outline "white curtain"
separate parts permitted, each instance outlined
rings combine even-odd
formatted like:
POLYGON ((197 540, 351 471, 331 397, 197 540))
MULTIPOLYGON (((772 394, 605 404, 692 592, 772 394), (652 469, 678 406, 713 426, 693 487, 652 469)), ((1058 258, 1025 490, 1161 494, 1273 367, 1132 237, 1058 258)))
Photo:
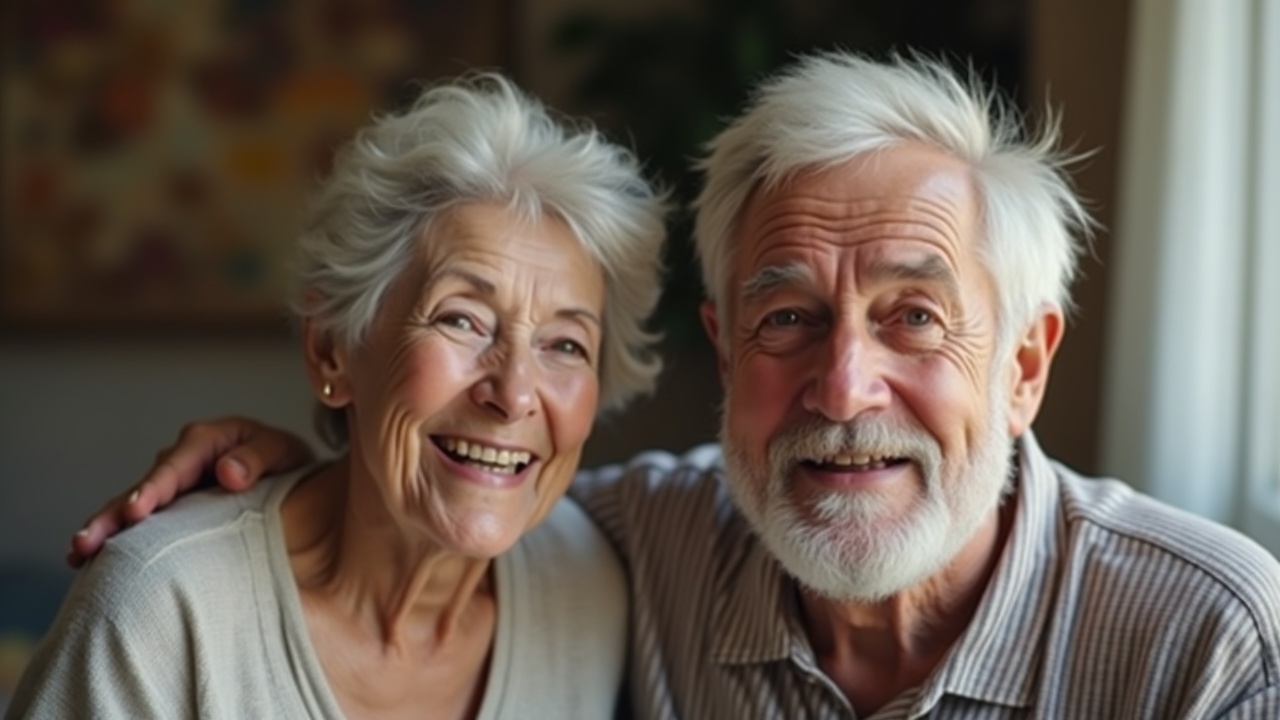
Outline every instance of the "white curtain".
POLYGON ((1134 0, 1132 17, 1118 218, 1113 249, 1113 282, 1102 449, 1103 469, 1164 500, 1254 534, 1276 552, 1280 546, 1280 240, 1280 0, 1134 0))

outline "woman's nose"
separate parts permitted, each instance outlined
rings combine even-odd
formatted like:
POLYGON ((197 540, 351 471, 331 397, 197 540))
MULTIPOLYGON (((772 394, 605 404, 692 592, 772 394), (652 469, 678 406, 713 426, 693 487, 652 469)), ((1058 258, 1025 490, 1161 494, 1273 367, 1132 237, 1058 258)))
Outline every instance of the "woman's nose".
POLYGON ((473 397, 476 402, 509 423, 535 414, 537 409, 536 371, 527 350, 504 351, 494 366, 473 388, 473 397))

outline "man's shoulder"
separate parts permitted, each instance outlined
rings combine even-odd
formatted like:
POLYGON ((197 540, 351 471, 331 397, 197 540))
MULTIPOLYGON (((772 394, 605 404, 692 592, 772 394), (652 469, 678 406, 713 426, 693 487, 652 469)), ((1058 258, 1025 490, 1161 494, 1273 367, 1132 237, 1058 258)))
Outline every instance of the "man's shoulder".
POLYGON ((623 462, 608 464, 579 472, 579 478, 604 477, 639 476, 658 484, 681 480, 688 481, 692 478, 711 472, 718 472, 722 467, 722 452, 719 443, 704 443, 679 453, 662 449, 651 449, 642 451, 623 462))
POLYGON ((719 478, 722 470, 720 445, 714 442, 696 446, 682 453, 654 449, 641 452, 623 462, 604 465, 594 468, 580 471, 575 478, 573 492, 588 508, 593 505, 592 498, 602 494, 626 494, 634 500, 647 495, 669 495, 714 490, 720 486, 719 478))
POLYGON ((645 451, 624 462, 579 472, 569 493, 599 526, 624 559, 635 561, 639 556, 683 562, 692 560, 689 555, 694 547, 713 553, 727 543, 732 545, 737 537, 744 532, 742 520, 722 479, 721 450, 718 444, 699 445, 681 454, 662 451, 645 451))
POLYGON ((1034 605, 1047 619, 1048 655, 1057 666, 1044 678, 1065 701, 1084 693, 1137 703, 1148 710, 1129 714, 1154 717, 1218 716, 1224 709, 1258 693, 1274 693, 1280 678, 1280 563, 1258 544, 1231 529, 1145 496, 1117 480, 1085 478, 1058 464, 1041 475, 1053 500, 1040 548, 1032 560, 1043 572, 1045 596, 1034 605))
POLYGON ((1096 562, 1127 570, 1123 575, 1132 583, 1181 585, 1181 593, 1189 582, 1201 587, 1200 597, 1219 597, 1221 603, 1244 608, 1261 623, 1280 630, 1280 561, 1254 541, 1235 530, 1154 499, 1117 480, 1085 478, 1060 465, 1054 465, 1059 484, 1062 518, 1068 539, 1096 562))

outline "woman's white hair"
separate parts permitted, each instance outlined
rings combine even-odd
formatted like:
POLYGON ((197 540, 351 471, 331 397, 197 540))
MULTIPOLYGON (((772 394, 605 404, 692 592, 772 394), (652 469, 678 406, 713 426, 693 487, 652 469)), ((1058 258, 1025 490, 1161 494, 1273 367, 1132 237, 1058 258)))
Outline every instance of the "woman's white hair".
MULTIPOLYGON (((600 411, 620 408, 639 393, 651 391, 662 363, 652 348, 658 337, 644 328, 661 292, 661 253, 665 232, 666 197, 645 181, 636 157, 589 126, 575 126, 551 116, 542 104, 524 95, 511 82, 496 74, 478 74, 426 89, 406 111, 379 116, 336 154, 333 172, 314 198, 298 247, 294 311, 353 347, 363 340, 387 291, 403 270, 420 242, 430 242, 431 224, 452 208, 472 202, 501 203, 529 221, 548 213, 563 220, 603 270, 607 282, 602 353, 600 411)), ((346 441, 344 415, 330 412, 317 419, 323 436, 337 446, 346 441)))
POLYGON ((1009 103, 975 77, 963 79, 940 62, 917 56, 881 63, 845 52, 810 55, 761 86, 747 112, 711 141, 701 167, 707 179, 696 204, 695 239, 708 295, 717 305, 722 327, 726 329, 738 219, 754 186, 773 187, 800 170, 837 165, 858 156, 910 142, 926 144, 968 164, 981 198, 985 236, 982 252, 999 294, 999 320, 1006 338, 1025 325, 1046 302, 1069 310, 1069 291, 1080 252, 1092 228, 1092 219, 1074 192, 1065 168, 1075 158, 1060 152, 1058 118, 1052 111, 1043 126, 1028 138, 1019 115, 1009 103))

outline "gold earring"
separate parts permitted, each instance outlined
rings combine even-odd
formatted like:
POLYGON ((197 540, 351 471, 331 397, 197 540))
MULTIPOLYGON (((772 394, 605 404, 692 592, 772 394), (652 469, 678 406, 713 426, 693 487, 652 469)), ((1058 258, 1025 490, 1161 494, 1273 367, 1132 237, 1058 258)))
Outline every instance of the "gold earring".
POLYGON ((322 395, 326 398, 332 398, 333 394, 333 388, 332 384, 326 381, 322 387, 322 395))

